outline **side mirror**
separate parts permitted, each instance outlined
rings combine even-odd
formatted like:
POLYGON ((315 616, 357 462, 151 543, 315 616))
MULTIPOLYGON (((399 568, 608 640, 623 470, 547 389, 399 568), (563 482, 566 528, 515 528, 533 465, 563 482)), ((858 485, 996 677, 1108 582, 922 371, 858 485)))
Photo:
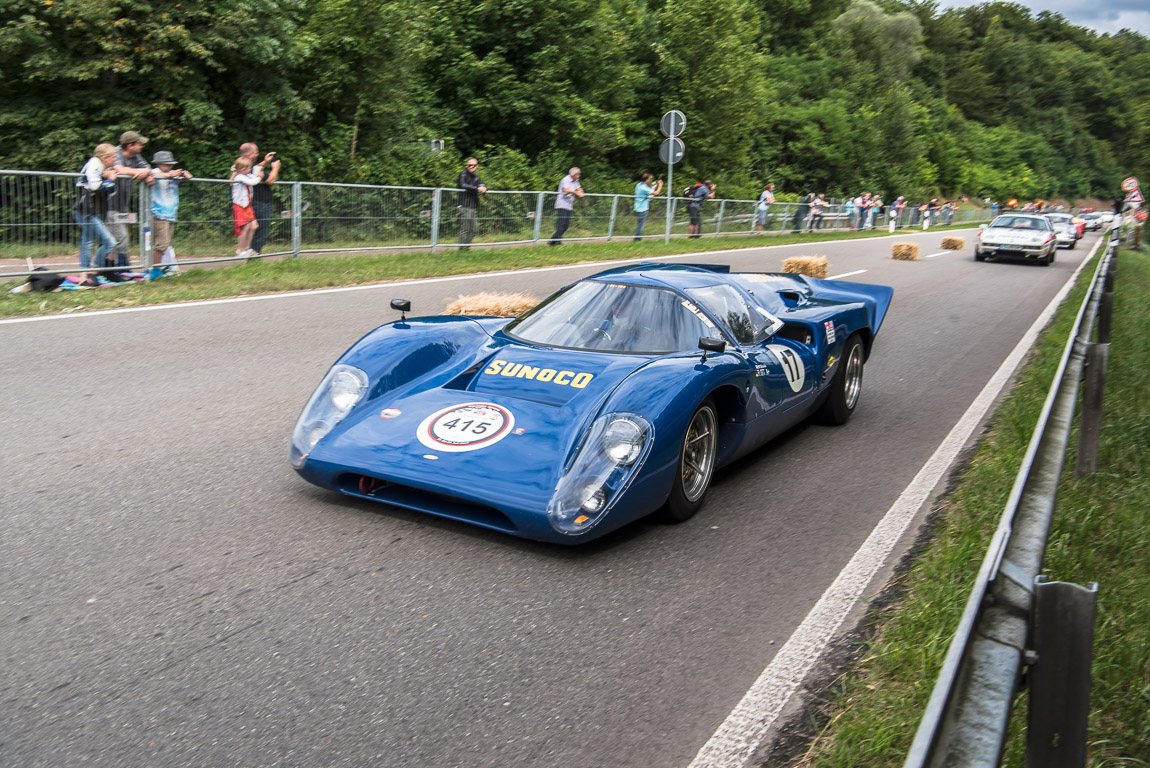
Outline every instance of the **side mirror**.
POLYGON ((710 337, 699 337, 699 348, 703 350, 702 362, 706 361, 707 352, 712 352, 718 354, 724 352, 726 347, 726 341, 721 339, 717 339, 710 337))
POLYGON ((392 299, 390 303, 391 309, 401 312, 401 321, 406 320, 406 312, 411 311, 411 304, 410 300, 400 299, 392 299))

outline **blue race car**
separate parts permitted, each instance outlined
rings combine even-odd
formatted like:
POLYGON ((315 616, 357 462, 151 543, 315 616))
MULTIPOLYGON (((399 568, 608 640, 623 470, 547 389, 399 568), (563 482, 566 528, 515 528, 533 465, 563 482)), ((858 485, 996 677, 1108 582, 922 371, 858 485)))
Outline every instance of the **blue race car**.
MULTIPOLYGON (((589 541, 651 513, 676 523, 690 518, 702 504, 714 470, 748 453, 809 416, 833 425, 847 422, 859 402, 864 367, 894 291, 889 287, 810 278, 792 274, 730 273, 726 266, 643 263, 602 272, 563 288, 520 317, 440 316, 398 320, 375 329, 350 348, 331 368, 303 410, 292 434, 291 463, 306 481, 344 494, 425 512, 532 539, 569 545, 589 541)), ((410 312, 409 301, 392 300, 392 308, 410 312)))

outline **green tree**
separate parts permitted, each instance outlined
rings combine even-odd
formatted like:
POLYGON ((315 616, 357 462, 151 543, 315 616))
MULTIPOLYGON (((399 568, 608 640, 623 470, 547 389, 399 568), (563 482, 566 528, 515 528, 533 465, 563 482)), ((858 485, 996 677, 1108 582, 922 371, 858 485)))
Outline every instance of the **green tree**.
POLYGON ((0 116, 0 144, 7 165, 10 152, 30 167, 74 169, 98 141, 115 141, 123 130, 134 128, 153 137, 153 145, 195 155, 221 172, 232 149, 218 149, 253 131, 289 138, 295 125, 310 115, 310 107, 290 84, 297 53, 294 37, 299 7, 297 0, 186 0, 173 5, 156 6, 140 0, 9 0, 0 16, 0 116))
POLYGON ((666 93, 664 108, 679 108, 687 115, 688 121, 684 139, 687 145, 687 165, 701 175, 716 175, 719 169, 732 171, 745 169, 749 163, 754 135, 761 121, 765 84, 764 57, 756 45, 761 27, 749 0, 668 0, 661 12, 661 40, 657 47, 659 77, 666 93))

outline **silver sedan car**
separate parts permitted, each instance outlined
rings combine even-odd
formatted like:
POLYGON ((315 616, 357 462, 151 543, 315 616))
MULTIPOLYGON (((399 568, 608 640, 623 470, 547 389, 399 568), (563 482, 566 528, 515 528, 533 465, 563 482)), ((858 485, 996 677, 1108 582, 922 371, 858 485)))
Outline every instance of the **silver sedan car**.
POLYGON ((1071 249, 1076 247, 1079 236, 1078 226, 1073 221, 1073 217, 1068 214, 1052 213, 1043 215, 1053 224, 1058 247, 1065 247, 1071 249))
POLYGON ((991 261, 1001 258, 1013 258, 1039 262, 1046 266, 1054 262, 1057 239, 1053 224, 1043 215, 1011 213, 997 216, 991 223, 980 228, 976 244, 974 257, 976 261, 991 261))

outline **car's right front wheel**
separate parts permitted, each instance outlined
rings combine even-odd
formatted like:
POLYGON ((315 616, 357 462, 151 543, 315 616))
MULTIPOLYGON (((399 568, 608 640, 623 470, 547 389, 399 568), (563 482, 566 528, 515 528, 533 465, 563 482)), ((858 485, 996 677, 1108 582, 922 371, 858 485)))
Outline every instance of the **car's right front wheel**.
POLYGON ((815 419, 821 423, 831 425, 842 425, 849 419, 857 405, 862 386, 865 352, 861 337, 857 333, 848 339, 844 347, 841 358, 825 400, 815 414, 815 419))
POLYGON ((666 503, 660 512, 660 517, 669 522, 684 522, 694 515, 702 505, 713 474, 717 453, 717 433, 718 421, 716 408, 713 401, 708 397, 696 409, 689 422, 681 445, 673 487, 666 503))

